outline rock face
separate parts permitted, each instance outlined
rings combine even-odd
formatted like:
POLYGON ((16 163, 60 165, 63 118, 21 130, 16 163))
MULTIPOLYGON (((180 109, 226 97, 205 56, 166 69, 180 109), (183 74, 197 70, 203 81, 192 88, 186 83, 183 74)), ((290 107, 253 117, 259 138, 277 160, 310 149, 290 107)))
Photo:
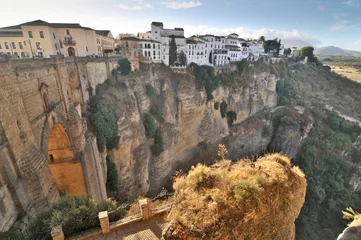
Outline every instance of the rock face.
POLYGON ((338 236, 337 240, 357 240, 361 239, 361 215, 357 215, 354 220, 350 225, 349 227, 348 227, 338 236))
POLYGON ((199 165, 190 171, 188 176, 177 179, 174 184, 176 190, 175 195, 175 202, 169 214, 170 224, 163 232, 163 239, 273 239, 286 240, 295 239, 295 227, 294 222, 298 216, 305 200, 306 190, 306 180, 302 171, 297 167, 292 167, 288 158, 279 154, 272 154, 258 159, 255 163, 248 160, 242 160, 234 164, 226 160, 221 161, 209 167, 199 165))
MULTIPOLYGON (((276 92, 276 84, 279 77, 274 71, 267 71, 267 67, 263 72, 252 71, 252 74, 238 76, 235 80, 239 83, 237 89, 219 87, 213 93, 214 99, 208 102, 205 91, 198 91, 195 86, 195 77, 189 70, 179 73, 175 73, 169 68, 161 66, 147 65, 143 69, 128 76, 120 78, 121 86, 112 87, 103 92, 103 99, 109 103, 115 111, 118 118, 120 141, 118 147, 109 154, 116 165, 119 173, 119 198, 130 201, 142 193, 157 194, 179 164, 192 158, 193 150, 197 148, 200 142, 206 142, 211 145, 224 137, 229 135, 230 129, 227 122, 227 118, 222 118, 219 108, 215 109, 214 104, 223 102, 227 103, 227 111, 235 111, 237 118, 234 123, 240 123, 264 109, 273 108, 276 104, 277 97, 276 92), (164 152, 157 157, 152 156, 150 148, 153 143, 153 139, 147 139, 141 117, 143 112, 149 112, 151 103, 145 91, 145 85, 150 85, 154 88, 164 104, 162 119, 157 120, 157 125, 161 129, 164 145, 164 152)), ((244 138, 241 130, 231 134, 235 138, 244 138)), ((261 118, 261 125, 267 124, 266 120, 261 118)), ((258 135, 257 141, 262 140, 262 136, 258 135)), ((266 139, 264 145, 266 146, 270 139, 266 139)), ((262 128, 252 130, 262 132, 262 128)), ((235 157, 240 157, 235 153, 235 157)))

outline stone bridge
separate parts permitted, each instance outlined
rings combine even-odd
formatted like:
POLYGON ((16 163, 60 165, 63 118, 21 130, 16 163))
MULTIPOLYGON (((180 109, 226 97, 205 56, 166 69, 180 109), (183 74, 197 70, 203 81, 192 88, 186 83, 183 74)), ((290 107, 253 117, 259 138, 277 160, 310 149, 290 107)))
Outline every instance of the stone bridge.
POLYGON ((56 202, 61 195, 90 196, 98 200, 106 199, 106 173, 105 156, 98 151, 95 137, 87 129, 87 120, 82 115, 86 107, 86 103, 94 92, 97 84, 104 82, 117 63, 118 57, 102 58, 67 58, 56 56, 46 59, 28 59, 22 60, 0 59, 0 231, 6 231, 13 225, 16 219, 23 220, 56 202))

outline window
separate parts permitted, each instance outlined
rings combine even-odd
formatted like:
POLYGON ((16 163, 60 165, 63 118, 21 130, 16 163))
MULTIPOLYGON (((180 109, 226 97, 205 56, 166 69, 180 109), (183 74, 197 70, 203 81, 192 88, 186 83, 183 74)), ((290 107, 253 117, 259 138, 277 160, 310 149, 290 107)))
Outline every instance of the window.
POLYGON ((153 51, 153 55, 155 56, 156 55, 156 51, 153 51))
POLYGON ((59 38, 59 42, 60 48, 63 48, 62 42, 59 38))
POLYGON ((58 46, 56 42, 54 45, 56 50, 58 50, 58 46))
POLYGON ((19 58, 18 53, 16 52, 14 52, 14 55, 19 58))
POLYGON ((88 52, 88 47, 86 45, 86 52, 88 52))
POLYGON ((53 38, 56 39, 55 34, 53 31, 53 38))
POLYGON ((23 49, 23 47, 22 42, 19 42, 19 48, 22 49, 23 49))
POLYGON ((38 56, 41 57, 43 57, 43 53, 42 52, 38 52, 38 56))
POLYGON ((36 47, 37 49, 41 49, 40 42, 36 42, 36 47))
POLYGON ((128 42, 127 40, 126 43, 126 47, 129 47, 128 42))
POLYGON ((43 31, 40 31, 39 34, 40 34, 40 38, 44 38, 44 34, 43 31))
POLYGON ((28 31, 29 38, 33 38, 32 31, 28 31))
POLYGON ((12 48, 15 49, 16 49, 16 45, 15 42, 12 42, 12 48))
POLYGON ((0 45, 0 49, 2 49, 1 43, 0 45))
POLYGON ((153 44, 153 49, 155 49, 155 44, 153 44))
POLYGON ((25 56, 25 52, 21 52, 21 57, 24 58, 25 56))
POLYGON ((69 35, 70 35, 70 33, 69 29, 66 29, 66 34, 69 35))

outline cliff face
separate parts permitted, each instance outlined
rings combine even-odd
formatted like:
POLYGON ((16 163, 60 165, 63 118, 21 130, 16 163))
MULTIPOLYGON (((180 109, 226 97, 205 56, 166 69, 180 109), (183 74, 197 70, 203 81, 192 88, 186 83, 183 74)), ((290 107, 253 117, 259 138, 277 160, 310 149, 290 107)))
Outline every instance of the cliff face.
MULTIPOLYGON (((195 86, 195 76, 188 70, 177 74, 168 68, 161 66, 148 65, 141 70, 125 77, 121 76, 117 81, 118 83, 104 91, 98 89, 98 94, 102 94, 102 99, 114 109, 118 118, 120 140, 118 148, 112 150, 109 154, 116 165, 119 173, 119 197, 127 201, 147 192, 154 194, 158 193, 161 188, 180 164, 189 160, 194 154, 194 150, 200 142, 214 143, 230 133, 226 117, 222 118, 219 108, 215 109, 214 104, 223 102, 227 103, 227 111, 234 111, 238 117, 233 124, 240 123, 263 109, 276 106, 276 84, 279 77, 275 71, 250 71, 249 74, 235 77, 239 87, 235 89, 219 87, 213 92, 214 99, 208 102, 205 91, 198 91, 195 86), (153 143, 153 139, 147 139, 141 117, 143 113, 149 111, 151 103, 145 91, 145 85, 151 85, 156 91, 163 103, 163 117, 156 123, 161 130, 164 144, 164 151, 157 157, 152 156, 150 148, 153 143)), ((237 133, 232 132, 233 141, 239 137, 244 138, 239 129, 237 133)), ((253 130, 262 132, 262 128, 253 130)), ((241 140, 240 145, 247 141, 241 140)), ((269 69, 275 69, 271 65, 269 69)))

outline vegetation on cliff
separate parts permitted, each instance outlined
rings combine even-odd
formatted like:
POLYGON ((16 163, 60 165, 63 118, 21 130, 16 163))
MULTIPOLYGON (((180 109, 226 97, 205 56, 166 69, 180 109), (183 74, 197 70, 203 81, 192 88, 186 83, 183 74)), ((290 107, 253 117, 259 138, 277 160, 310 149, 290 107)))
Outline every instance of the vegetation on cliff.
POLYGON ((98 213, 102 211, 115 211, 114 214, 119 219, 126 214, 124 209, 118 209, 117 202, 110 199, 102 202, 97 202, 90 198, 65 196, 57 204, 46 210, 38 214, 34 220, 30 224, 29 229, 29 239, 52 239, 50 233, 52 228, 61 224, 65 237, 69 236, 91 228, 100 227, 100 224, 98 218, 98 213))
POLYGON ((222 160, 209 167, 199 165, 190 171, 188 176, 176 178, 174 184, 176 201, 171 210, 169 217, 171 221, 171 225, 164 234, 165 239, 267 239, 289 240, 295 237, 294 222, 299 213, 305 198, 306 186, 306 181, 302 172, 298 167, 292 166, 288 158, 279 154, 273 154, 262 157, 255 162, 245 159, 233 164, 228 160, 222 160))

